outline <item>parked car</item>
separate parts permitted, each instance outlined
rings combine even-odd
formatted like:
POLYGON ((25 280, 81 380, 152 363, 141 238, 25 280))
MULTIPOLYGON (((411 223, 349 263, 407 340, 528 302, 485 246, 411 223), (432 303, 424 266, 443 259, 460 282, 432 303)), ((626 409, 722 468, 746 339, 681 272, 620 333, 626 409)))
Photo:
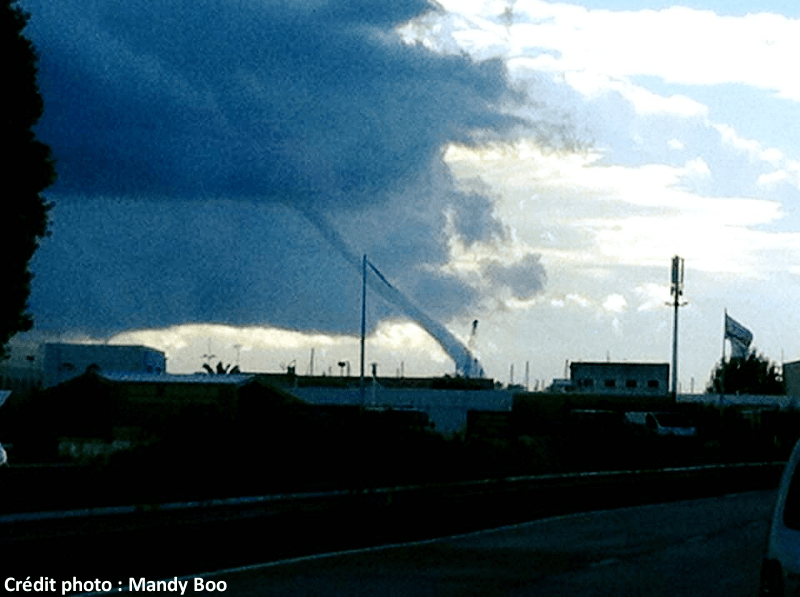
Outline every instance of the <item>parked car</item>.
POLYGON ((625 414, 625 421, 630 424, 643 426, 651 433, 655 435, 664 437, 668 436, 679 437, 694 437, 698 434, 695 426, 690 419, 683 414, 675 412, 629 412, 625 414))
POLYGON ((800 461, 800 440, 795 446, 784 469, 772 517, 762 562, 760 590, 760 595, 800 595, 800 471, 797 466, 800 461))

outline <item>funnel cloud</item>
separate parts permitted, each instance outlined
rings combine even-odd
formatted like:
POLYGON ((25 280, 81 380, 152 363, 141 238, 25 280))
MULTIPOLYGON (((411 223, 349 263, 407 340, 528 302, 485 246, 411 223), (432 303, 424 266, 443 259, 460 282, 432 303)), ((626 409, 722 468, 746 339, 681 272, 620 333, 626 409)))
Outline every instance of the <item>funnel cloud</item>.
MULTIPOLYGON (((494 215, 491 198, 457 189, 442 156, 448 144, 472 145, 514 137, 530 123, 514 109, 525 99, 509 82, 505 68, 499 60, 476 61, 464 54, 442 54, 402 40, 396 29, 413 18, 438 9, 434 4, 412 0, 379 4, 356 0, 309 3, 163 0, 25 0, 20 4, 32 15, 27 32, 40 53, 40 87, 46 107, 38 132, 57 158, 58 183, 51 189, 53 233, 35 257, 31 307, 38 329, 60 332, 73 328, 100 336, 134 328, 205 322, 344 332, 358 329, 358 313, 352 306, 360 284, 335 236, 358 253, 372 254, 413 303, 431 315, 427 328, 440 327, 438 340, 459 344, 440 322, 473 315, 491 286, 442 272, 449 257, 447 227, 467 245, 504 237, 504 226, 494 215)), ((520 282, 497 261, 486 275, 517 290, 520 282)))

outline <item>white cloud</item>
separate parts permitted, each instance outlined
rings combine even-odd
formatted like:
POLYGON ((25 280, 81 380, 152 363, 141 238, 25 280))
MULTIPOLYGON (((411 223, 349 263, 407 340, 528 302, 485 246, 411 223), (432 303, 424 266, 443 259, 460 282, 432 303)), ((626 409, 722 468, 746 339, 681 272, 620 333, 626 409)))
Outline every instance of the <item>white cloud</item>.
MULTIPOLYGON (((478 175, 509 198, 498 202, 497 210, 505 221, 514 221, 519 237, 530 243, 536 238, 543 238, 538 228, 548 226, 547 238, 558 239, 559 231, 566 241, 532 247, 543 254, 546 262, 595 264, 658 265, 677 252, 690 260, 694 267, 709 271, 745 272, 755 267, 767 251, 776 252, 797 245, 797 238, 791 234, 776 236, 755 227, 776 223, 784 217, 780 202, 758 198, 706 196, 689 190, 694 182, 711 176, 710 166, 701 158, 690 159, 682 166, 651 164, 635 167, 600 164, 598 154, 577 155, 542 152, 524 141, 516 146, 490 150, 458 148, 447 152, 446 158, 456 174, 478 175), (514 198, 527 190, 528 197, 535 193, 535 199, 520 202, 514 198)), ((773 267, 780 268, 786 258, 773 262, 773 267)))
POLYGON ((647 283, 637 286, 634 290, 635 294, 639 297, 640 303, 636 310, 642 312, 652 311, 663 308, 668 296, 667 289, 665 284, 647 283))
POLYGON ((585 309, 593 307, 595 303, 591 298, 581 294, 572 292, 574 293, 559 294, 550 298, 548 304, 552 307, 560 309, 567 307, 577 307, 583 309, 585 309))
POLYGON ((450 360, 443 350, 428 333, 415 323, 409 322, 393 322, 383 321, 369 340, 373 348, 380 351, 396 351, 401 354, 405 354, 417 352, 429 355, 438 363, 444 363, 450 360))
POLYGON ((728 125, 722 124, 713 124, 712 126, 718 131, 723 142, 732 148, 747 155, 752 161, 762 161, 772 163, 780 162, 784 157, 782 152, 775 148, 765 148, 757 140, 744 138, 737 134, 734 128, 728 125))
MULTIPOLYGON (((192 373, 201 370, 203 362, 234 364, 239 358, 242 371, 282 371, 290 364, 296 365, 298 373, 306 374, 311 365, 311 352, 315 352, 315 374, 322 374, 329 371, 340 375, 339 362, 349 362, 352 374, 357 375, 361 340, 356 336, 332 335, 262 327, 239 327, 210 324, 189 324, 160 329, 131 330, 117 335, 108 340, 112 344, 141 344, 164 351, 168 361, 167 368, 170 373, 192 373)), ((415 323, 402 321, 383 321, 367 339, 367 360, 383 365, 382 375, 391 375, 401 364, 407 375, 436 375, 451 367, 451 360, 437 343, 415 323)))
POLYGON ((604 309, 610 312, 616 313, 620 313, 624 311, 627 306, 627 302, 623 295, 617 294, 610 294, 605 300, 602 305, 604 309))
POLYGON ((772 186, 789 180, 789 174, 784 170, 778 170, 773 172, 759 176, 758 180, 758 184, 764 186, 772 186))
POLYGON ((576 293, 571 293, 566 295, 566 301, 568 302, 584 308, 591 306, 592 302, 591 299, 576 293))
POLYGON ((583 72, 568 74, 564 79, 577 90, 590 97, 595 97, 604 93, 615 92, 630 103, 638 113, 643 115, 654 114, 668 114, 684 118, 702 118, 708 116, 708 107, 684 95, 675 94, 670 96, 662 96, 643 87, 633 84, 626 80, 616 80, 610 77, 591 76, 583 72), (589 77, 597 86, 593 89, 585 84, 589 77))
POLYGON ((691 341, 706 361, 683 365, 679 374, 703 379, 718 353, 718 342, 700 339, 715 336, 723 301, 751 301, 762 306, 766 297, 796 297, 800 290, 795 263, 800 262, 800 234, 793 204, 800 188, 800 163, 793 156, 792 140, 784 132, 761 136, 764 115, 745 112, 761 101, 771 118, 767 130, 783 120, 792 125, 792 102, 800 102, 800 79, 791 75, 792 59, 800 49, 800 21, 767 14, 730 17, 679 7, 663 10, 611 11, 538 1, 464 4, 455 0, 443 0, 450 15, 428 18, 441 24, 437 47, 466 52, 479 59, 494 57, 505 60, 512 78, 539 109, 562 110, 592 147, 589 151, 569 153, 542 149, 530 140, 488 147, 449 147, 445 159, 459 181, 479 178, 496 198, 495 214, 515 231, 515 244, 540 254, 548 273, 549 288, 537 303, 525 307, 539 322, 555 312, 554 337, 580 318, 563 357, 576 358, 577 345, 588 354, 605 351, 614 333, 633 359, 646 346, 657 355, 661 345, 641 339, 641 326, 662 331, 669 349, 668 264, 674 254, 684 257, 692 279, 692 306, 685 311, 695 329, 708 329, 691 341), (502 15, 510 5, 514 9, 512 21, 502 15))
POLYGON ((657 76, 669 82, 694 85, 738 83, 772 91, 786 98, 800 102, 800 80, 787 74, 785 57, 800 55, 800 21, 773 14, 750 14, 738 17, 717 15, 713 12, 676 6, 659 11, 649 10, 627 11, 591 10, 578 6, 532 0, 515 2, 510 26, 501 26, 506 5, 490 3, 465 5, 459 0, 445 0, 441 3, 451 13, 450 28, 463 49, 482 57, 490 50, 510 56, 526 55, 537 60, 536 68, 593 75, 600 73, 612 80, 645 75, 657 76))

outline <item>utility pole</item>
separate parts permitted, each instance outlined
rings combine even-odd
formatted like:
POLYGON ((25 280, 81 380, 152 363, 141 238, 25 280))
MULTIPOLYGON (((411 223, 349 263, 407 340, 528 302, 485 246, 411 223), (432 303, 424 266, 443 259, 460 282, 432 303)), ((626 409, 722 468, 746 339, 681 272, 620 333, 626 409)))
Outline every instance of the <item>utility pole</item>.
POLYGON ((673 400, 677 401, 678 387, 678 378, 677 374, 678 362, 678 315, 679 307, 687 305, 687 302, 681 302, 681 298, 683 294, 684 278, 684 260, 677 255, 672 260, 671 294, 673 297, 672 305, 674 310, 673 344, 672 367, 672 390, 673 400))
POLYGON ((365 374, 365 343, 366 321, 366 275, 367 257, 364 253, 362 261, 362 294, 361 317, 360 359, 360 381, 359 385, 361 404, 364 405, 365 399, 364 374, 365 374))
POLYGON ((526 361, 525 370, 525 391, 529 391, 530 379, 530 372, 529 361, 526 361))

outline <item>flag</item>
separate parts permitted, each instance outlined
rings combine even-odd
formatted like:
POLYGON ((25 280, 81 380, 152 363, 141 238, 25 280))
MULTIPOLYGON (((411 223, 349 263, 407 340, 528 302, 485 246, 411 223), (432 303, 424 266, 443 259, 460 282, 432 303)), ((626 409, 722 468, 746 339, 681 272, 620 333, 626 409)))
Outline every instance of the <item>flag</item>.
POLYGON ((731 357, 736 358, 745 358, 749 347, 753 337, 751 332, 746 328, 725 313, 725 339, 729 339, 731 343, 731 357))

